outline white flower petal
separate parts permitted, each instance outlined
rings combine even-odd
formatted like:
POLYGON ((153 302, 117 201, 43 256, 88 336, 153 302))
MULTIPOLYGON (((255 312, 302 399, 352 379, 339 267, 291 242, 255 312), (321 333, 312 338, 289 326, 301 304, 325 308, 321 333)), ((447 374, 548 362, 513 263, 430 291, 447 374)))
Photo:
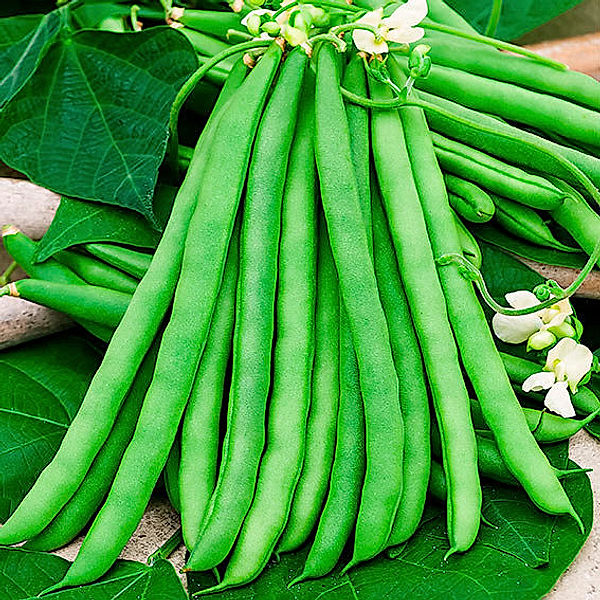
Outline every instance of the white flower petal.
POLYGON ((576 348, 562 361, 565 367, 567 381, 572 392, 575 393, 579 383, 591 369, 593 362, 593 354, 587 347, 581 344, 577 344, 576 348))
POLYGON ((381 7, 374 11, 368 12, 355 22, 369 25, 378 26, 383 20, 383 8, 381 7))
POLYGON ((555 376, 553 372, 540 372, 532 375, 525 380, 522 385, 522 390, 525 392, 537 392, 551 388, 555 383, 555 376))
POLYGON ((565 321, 569 315, 563 313, 559 313, 552 317, 550 321, 546 321, 544 328, 549 329, 553 327, 560 327, 565 321))
POLYGON ((516 344, 522 343, 526 341, 542 327, 542 321, 537 315, 511 316, 496 314, 492 320, 492 325, 495 335, 501 340, 507 343, 516 344))
POLYGON ((563 338, 548 352, 546 363, 546 370, 553 370, 558 363, 566 358, 576 347, 578 345, 576 341, 571 338, 563 338))
POLYGON ((424 36, 425 32, 423 28, 417 27, 413 27, 409 28, 392 28, 386 37, 390 41, 398 43, 410 44, 420 40, 424 36))
POLYGON ((395 28, 405 26, 413 26, 419 24, 427 15, 428 11, 427 0, 407 0, 409 1, 399 7, 387 18, 383 21, 391 28, 395 28))
POLYGON ((571 401, 567 382, 556 382, 550 389, 546 395, 544 402, 545 406, 551 411, 565 418, 571 418, 576 416, 576 414, 571 401))
POLYGON ((354 43, 357 49, 371 54, 380 54, 388 52, 388 48, 387 44, 384 40, 376 41, 375 35, 368 31, 355 29, 352 35, 354 43))
POLYGON ((512 308, 521 309, 529 308, 540 304, 540 302, 536 296, 532 292, 525 290, 521 290, 513 292, 505 294, 505 299, 512 308))

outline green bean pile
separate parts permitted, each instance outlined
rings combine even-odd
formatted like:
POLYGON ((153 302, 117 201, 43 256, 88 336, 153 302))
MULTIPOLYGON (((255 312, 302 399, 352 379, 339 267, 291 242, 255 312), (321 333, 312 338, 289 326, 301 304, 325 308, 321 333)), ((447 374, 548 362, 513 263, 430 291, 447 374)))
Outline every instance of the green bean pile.
POLYGON ((185 570, 220 572, 219 582, 204 593, 244 585, 258 577, 275 554, 310 547, 304 568, 291 583, 324 576, 341 563, 344 572, 408 540, 418 529, 428 494, 446 504, 449 547, 446 556, 470 550, 481 523, 481 477, 523 487, 537 509, 581 522, 559 480, 573 472, 554 469, 539 444, 566 440, 599 414, 600 401, 584 386, 571 399, 582 419, 568 419, 520 405, 521 385, 540 365, 499 352, 463 258, 480 267, 481 253, 476 238, 485 239, 489 228, 537 246, 598 257, 600 164, 600 86, 592 80, 530 56, 509 55, 488 44, 440 0, 434 0, 424 23, 429 54, 392 47, 380 76, 343 35, 320 34, 309 49, 289 46, 281 37, 270 43, 244 42, 239 48, 259 48, 238 61, 226 33, 243 29, 237 14, 191 10, 180 21, 208 64, 219 51, 226 58, 210 76, 223 87, 193 151, 181 151, 179 164, 188 168, 160 242, 153 255, 113 244, 95 243, 61 251, 42 263, 35 262, 35 244, 14 227, 4 227, 6 248, 31 278, 9 284, 0 293, 20 296, 65 312, 108 345, 104 359, 54 459, 0 530, 0 544, 26 543, 27 548, 50 551, 68 543, 90 522, 80 553, 56 589, 93 582, 110 568, 136 528, 165 464, 168 492, 181 514, 183 539, 190 553, 185 570))

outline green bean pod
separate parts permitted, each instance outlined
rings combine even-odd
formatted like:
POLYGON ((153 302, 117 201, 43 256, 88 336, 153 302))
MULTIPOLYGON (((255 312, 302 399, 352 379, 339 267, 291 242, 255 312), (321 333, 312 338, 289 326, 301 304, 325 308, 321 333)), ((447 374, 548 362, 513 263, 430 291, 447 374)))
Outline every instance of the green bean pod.
MULTIPOLYGON (((184 27, 180 30, 187 38, 198 53, 205 56, 211 57, 231 47, 230 44, 222 40, 192 28, 184 27)), ((220 69, 225 69, 232 66, 234 59, 228 58, 219 63, 220 69)))
MULTIPOLYGON (((318 524, 315 536, 301 574, 293 580, 292 585, 309 578, 324 576, 335 567, 352 532, 359 509, 360 491, 364 477, 365 465, 364 413, 360 386, 358 365, 351 335, 347 312, 340 297, 339 312, 340 317, 339 332, 339 376, 340 396, 336 427, 336 446, 328 493, 318 524)), ((364 108, 347 104, 346 111, 349 127, 351 147, 361 205, 363 222, 371 248, 372 246, 371 201, 369 179, 370 158, 369 116, 364 108)), ((367 93, 365 71, 360 58, 356 56, 351 59, 344 72, 344 87, 363 96, 367 93)))
POLYGON ((97 324, 111 328, 116 328, 124 314, 131 300, 131 295, 114 290, 97 286, 60 283, 35 279, 22 279, 0 288, 0 296, 7 295, 24 299, 64 313, 78 319, 84 319, 92 314, 97 324))
MULTIPOLYGON (((462 360, 480 402, 486 421, 493 433, 504 461, 536 505, 547 513, 571 515, 581 526, 581 521, 545 456, 535 441, 511 386, 481 306, 471 283, 463 277, 456 265, 449 265, 438 268, 447 301, 451 323, 460 349, 462 360)), ((437 257, 461 251, 456 229, 447 226, 452 218, 442 175, 435 155, 424 112, 415 106, 401 110, 408 145, 411 150, 411 160, 427 222, 429 235, 437 257)))
POLYGON ((114 267, 138 279, 142 278, 148 270, 152 259, 152 255, 147 253, 124 247, 117 244, 101 243, 88 243, 83 246, 85 250, 97 258, 114 267))
POLYGON ((554 235, 543 219, 537 212, 530 208, 521 204, 493 194, 493 201, 496 207, 495 218, 496 222, 504 229, 511 234, 534 244, 552 248, 566 252, 578 252, 579 250, 561 243, 554 235))
POLYGON ((449 198, 451 206, 461 217, 470 222, 475 223, 482 223, 490 221, 494 215, 495 207, 490 195, 478 186, 469 181, 448 173, 444 173, 444 178, 449 194, 449 198))
MULTIPOLYGON (((554 443, 567 440, 577 433, 593 420, 597 416, 598 411, 581 420, 566 418, 544 411, 523 407, 522 409, 529 427, 538 443, 554 443)), ((475 428, 481 430, 488 429, 481 407, 477 401, 472 399, 471 402, 471 412, 475 428)))
POLYGON ((346 569, 364 560, 370 559, 384 549, 391 530, 402 490, 402 455, 403 425, 399 402, 398 382, 387 331, 387 324, 379 296, 367 235, 363 225, 360 198, 353 167, 348 122, 340 90, 340 77, 335 50, 330 44, 322 44, 318 49, 317 62, 315 148, 323 206, 338 274, 342 299, 346 308, 359 367, 360 385, 364 403, 366 439, 366 470, 356 527, 353 557, 346 569))
MULTIPOLYGON (((470 416, 468 395, 463 378, 456 345, 448 319, 446 304, 437 272, 418 193, 414 181, 401 121, 396 111, 373 111, 371 115, 372 144, 375 166, 400 273, 423 356, 435 410, 444 438, 444 466, 450 485, 448 504, 448 529, 452 551, 465 551, 474 542, 479 526, 481 503, 481 493, 477 468, 477 450, 470 416)), ((391 95, 388 89, 374 84, 371 95, 376 99, 386 99, 391 95)))
POLYGON ((591 255, 594 251, 600 237, 600 216, 588 203, 581 194, 564 182, 559 180, 555 180, 557 185, 561 187, 568 195, 562 205, 550 213, 556 223, 565 228, 586 254, 591 255))
POLYGON ((494 118, 432 94, 421 92, 419 105, 426 111, 428 122, 433 130, 445 136, 461 140, 470 146, 521 166, 549 175, 557 175, 577 186, 582 186, 585 177, 587 177, 586 192, 600 203, 600 195, 593 185, 600 187, 600 159, 594 157, 572 148, 561 145, 494 118))
MULTIPOLYGON (((599 146, 600 114, 596 111, 548 94, 529 90, 507 82, 491 79, 458 69, 447 67, 440 64, 434 64, 427 78, 421 78, 416 81, 416 87, 433 94, 439 95, 481 112, 498 115, 504 119, 533 127, 543 131, 555 132, 567 139, 593 146, 599 146)), ((401 64, 406 68, 407 59, 400 59, 401 64)))
POLYGON ((277 552, 281 553, 295 551, 307 540, 318 521, 328 489, 336 442, 336 417, 338 413, 340 391, 339 372, 339 303, 337 275, 331 252, 329 239, 324 219, 322 215, 319 221, 315 333, 315 355, 310 408, 307 422, 304 461, 286 526, 277 547, 277 552))
POLYGON ((483 260, 480 246, 473 235, 458 216, 454 213, 454 220, 458 235, 462 253, 476 268, 480 268, 483 260))
POLYGON ((307 58, 299 48, 287 57, 261 120, 252 154, 244 205, 240 245, 240 259, 233 348, 233 358, 227 420, 227 430, 217 482, 195 544, 185 568, 200 571, 209 570, 221 563, 232 549, 252 503, 261 456, 265 442, 265 416, 270 384, 270 369, 265 367, 271 364, 274 330, 277 265, 282 203, 288 159, 294 131, 301 86, 307 58))
MULTIPOLYGON (((494 193, 533 208, 547 210, 551 210, 558 207, 567 195, 546 179, 529 173, 517 167, 510 165, 466 145, 434 133, 432 137, 434 142, 436 155, 440 164, 443 169, 460 177, 472 181, 494 193)), ((460 193, 450 188, 453 192, 460 193)))
POLYGON ((385 215, 378 190, 374 190, 373 215, 375 238, 375 268, 382 302, 386 316, 395 364, 400 386, 400 401, 405 424, 403 489, 400 503, 388 544, 393 546, 403 543, 414 534, 420 522, 425 504, 430 465, 430 411, 422 355, 414 328, 407 298, 403 286, 385 215))
POLYGON ((454 10, 443 0, 428 0, 428 17, 437 22, 466 32, 476 34, 478 33, 459 13, 454 10))
MULTIPOLYGON (((270 69, 266 81, 260 82, 262 68, 256 78, 259 90, 257 102, 241 102, 227 111, 227 120, 224 111, 214 112, 198 142, 190 167, 175 199, 172 212, 147 274, 140 282, 125 314, 112 338, 101 365, 94 377, 79 410, 67 432, 56 455, 10 518, 0 530, 0 544, 16 543, 34 536, 46 526, 75 492, 109 434, 124 398, 172 302, 182 263, 185 238, 202 186, 202 176, 208 164, 207 158, 215 155, 215 146, 207 144, 217 123, 221 124, 221 116, 236 134, 236 139, 240 145, 245 142, 241 132, 254 123, 253 115, 262 105, 273 75, 270 69)), ((206 298, 220 281, 220 270, 219 266, 216 280, 211 287, 203 276, 194 283, 195 305, 204 308, 206 298)), ((212 218, 211 225, 217 222, 216 216, 224 212, 222 197, 218 194, 213 194, 217 201, 213 216, 212 207, 207 212, 212 218)), ((212 249, 218 238, 212 231, 208 236, 207 250, 212 249)), ((233 154, 239 146, 228 141, 221 143, 233 154)), ((215 183, 223 177, 212 173, 208 181, 215 183)), ((279 61, 280 51, 273 51, 267 55, 279 61)), ((245 141, 249 147, 253 138, 252 130, 245 141)), ((212 264, 202 256, 199 264, 212 264)), ((191 321, 197 321, 199 317, 197 310, 191 321)), ((209 192, 209 199, 213 191, 209 186, 204 186, 209 192)), ((227 85, 221 94, 228 96, 227 85)), ((207 277, 211 270, 205 268, 207 277)), ((155 446, 151 439, 149 447, 155 446)))
POLYGON ((57 260, 69 268, 73 271, 89 284, 116 290, 130 295, 134 293, 138 283, 138 281, 124 272, 109 265, 108 264, 72 250, 63 250, 53 255, 57 260))
POLYGON ((579 72, 571 70, 561 71, 553 67, 522 56, 513 55, 482 44, 443 33, 428 31, 423 41, 431 46, 429 54, 434 64, 460 69, 469 73, 518 85, 531 90, 557 96, 598 111, 600 105, 600 85, 594 78, 579 72))
POLYGON ((84 528, 101 504, 111 485, 124 451, 128 444, 134 431, 144 397, 151 380, 158 347, 155 342, 142 363, 110 433, 77 491, 48 526, 39 534, 28 541, 24 547, 34 551, 52 551, 65 545, 74 539, 84 528))
POLYGON ((239 260, 239 225, 236 225, 231 241, 222 282, 211 323, 206 346, 200 361, 181 429, 181 459, 179 473, 182 533, 187 548, 194 547, 216 483, 220 440, 220 421, 225 389, 226 372, 231 354, 239 260))
MULTIPOLYGON (((83 280, 70 269, 56 260, 52 257, 42 262, 37 262, 35 258, 37 243, 29 238, 13 225, 4 225, 2 229, 2 239, 5 247, 10 256, 17 262, 27 275, 33 278, 52 282, 72 284, 86 284, 83 280)), ((101 340, 108 341, 112 335, 113 329, 86 319, 75 319, 79 324, 101 340)))
MULTIPOLYGON (((274 43, 236 92, 218 118, 210 150, 198 187, 197 205, 191 218, 170 319, 164 330, 153 379, 144 401, 134 436, 125 453, 107 499, 93 523, 76 558, 64 578, 55 588, 82 584, 96 579, 109 569, 137 526, 168 456, 191 390, 202 351, 204 347, 222 278, 234 222, 244 186, 251 149, 264 103, 281 58, 281 47, 274 43), (223 168, 227 168, 227 178, 223 174, 223 168)), ((156 254, 150 269, 140 285, 147 280, 156 259, 156 254)))
POLYGON ((241 25, 241 15, 238 13, 222 11, 208 10, 204 10, 182 9, 182 14, 177 16, 177 21, 187 27, 218 38, 223 41, 228 41, 228 31, 231 29, 247 32, 245 27, 241 25))
MULTIPOLYGON (((532 375, 540 372, 543 368, 543 366, 532 361, 504 353, 500 353, 505 368, 510 379, 516 387, 518 392, 537 401, 543 402, 543 396, 535 392, 524 394, 521 387, 525 380, 532 375)), ((571 394, 571 400, 576 412, 583 415, 587 415, 597 412, 600 408, 600 400, 592 390, 587 387, 580 386, 575 394, 571 394)))
POLYGON ((314 357, 314 328, 317 233, 314 154, 312 145, 314 85, 307 85, 304 90, 296 132, 291 150, 282 211, 282 224, 279 261, 279 274, 276 309, 277 327, 273 364, 273 381, 268 412, 266 446, 260 465, 254 498, 230 557, 223 579, 212 591, 243 585, 256 578, 264 569, 285 526, 304 457, 306 421, 310 402, 311 379, 314 357))

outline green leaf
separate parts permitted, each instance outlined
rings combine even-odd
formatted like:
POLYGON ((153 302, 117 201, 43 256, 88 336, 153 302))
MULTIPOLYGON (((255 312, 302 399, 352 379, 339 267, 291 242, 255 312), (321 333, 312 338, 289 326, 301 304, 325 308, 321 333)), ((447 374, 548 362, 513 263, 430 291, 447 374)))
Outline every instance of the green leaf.
POLYGON ((128 561, 120 561, 102 578, 98 582, 88 585, 64 590, 43 596, 49 600, 117 600, 170 600, 188 600, 186 594, 172 564, 165 560, 159 560, 151 566, 140 563, 128 561))
MULTIPOLYGON (((537 510, 521 490, 502 486, 484 486, 484 512, 499 529, 493 530, 484 526, 476 543, 470 551, 444 561, 443 557, 449 547, 445 527, 445 514, 438 506, 429 506, 419 530, 395 559, 378 558, 351 571, 343 578, 336 574, 321 579, 300 584, 288 590, 286 585, 301 571, 306 550, 281 557, 280 562, 271 564, 257 580, 248 586, 215 595, 220 600, 357 600, 380 600, 384 598, 409 598, 413 600, 493 600, 537 600, 547 593, 576 556, 589 534, 592 522, 593 500, 588 476, 582 474, 565 481, 565 488, 586 525, 586 534, 582 536, 573 520, 567 517, 552 517, 537 510), (543 568, 532 568, 528 563, 546 564, 543 568)), ((206 576, 191 575, 188 579, 191 593, 199 589, 198 580, 206 584, 206 576)))
POLYGON ((489 224, 479 225, 473 224, 469 224, 469 228, 478 240, 484 241, 506 251, 521 257, 538 262, 542 264, 581 269, 585 264, 587 260, 587 256, 583 253, 570 253, 534 245, 510 235, 489 224))
MULTIPOLYGON (((49 594, 43 597, 55 600, 131 600, 187 600, 187 596, 172 565, 167 560, 159 560, 151 566, 131 561, 120 561, 103 577, 96 583, 49 594)), ((33 552, 17 548, 0 548, 0 590, 3 600, 26 600, 37 596, 40 592, 61 580, 71 563, 50 553, 33 552)))
MULTIPOLYGON (((543 24, 580 3, 583 0, 545 0, 541 2, 537 0, 504 0, 500 20, 495 37, 506 40, 513 40, 543 24)), ((479 32, 484 32, 493 4, 493 0, 445 0, 451 6, 471 23, 479 32)))
POLYGON ((58 34, 64 24, 64 8, 45 15, 27 15, 1 19, 0 24, 0 109, 21 89, 35 71, 48 47, 58 34))
POLYGON ((0 398, 0 521, 4 521, 29 489, 40 472, 52 458, 77 410, 92 377, 100 362, 100 353, 83 337, 74 333, 66 333, 42 339, 0 352, 0 380, 2 384, 0 398))
MULTIPOLYGON (((63 249, 79 244, 95 242, 109 242, 143 248, 155 248, 160 237, 160 232, 148 224, 138 213, 122 208, 63 197, 53 220, 47 232, 39 243, 36 256, 37 260, 42 261, 63 249)), ((160 225, 166 222, 177 189, 171 186, 158 184, 155 194, 154 210, 160 225)))
POLYGON ((0 591, 4 600, 22 600, 36 595, 62 579, 70 564, 68 561, 55 555, 29 551, 19 548, 0 548, 0 591))
POLYGON ((112 204, 138 211, 153 221, 152 198, 158 170, 166 149, 170 106, 180 86, 197 66, 195 53, 185 37, 169 27, 157 27, 136 33, 114 33, 103 31, 80 31, 63 35, 51 46, 36 72, 6 107, 0 125, 0 158, 10 166, 24 173, 34 182, 63 195, 112 204))

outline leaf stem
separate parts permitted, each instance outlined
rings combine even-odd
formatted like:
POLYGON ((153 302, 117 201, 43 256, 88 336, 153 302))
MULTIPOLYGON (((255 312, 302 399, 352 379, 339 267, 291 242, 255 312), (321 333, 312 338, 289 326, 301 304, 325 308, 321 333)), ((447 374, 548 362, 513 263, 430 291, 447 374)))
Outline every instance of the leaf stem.
POLYGON ((485 31, 485 36, 491 37, 495 35, 499 22, 501 14, 503 1, 501 0, 493 0, 493 3, 490 15, 485 31))
POLYGON ((14 260, 0 276, 0 286, 4 286, 9 283, 11 276, 18 266, 18 263, 14 260))
POLYGON ((168 559, 171 554, 183 543, 182 533, 182 529, 178 528, 169 538, 166 542, 148 557, 147 564, 151 566, 155 564, 159 560, 168 559))

